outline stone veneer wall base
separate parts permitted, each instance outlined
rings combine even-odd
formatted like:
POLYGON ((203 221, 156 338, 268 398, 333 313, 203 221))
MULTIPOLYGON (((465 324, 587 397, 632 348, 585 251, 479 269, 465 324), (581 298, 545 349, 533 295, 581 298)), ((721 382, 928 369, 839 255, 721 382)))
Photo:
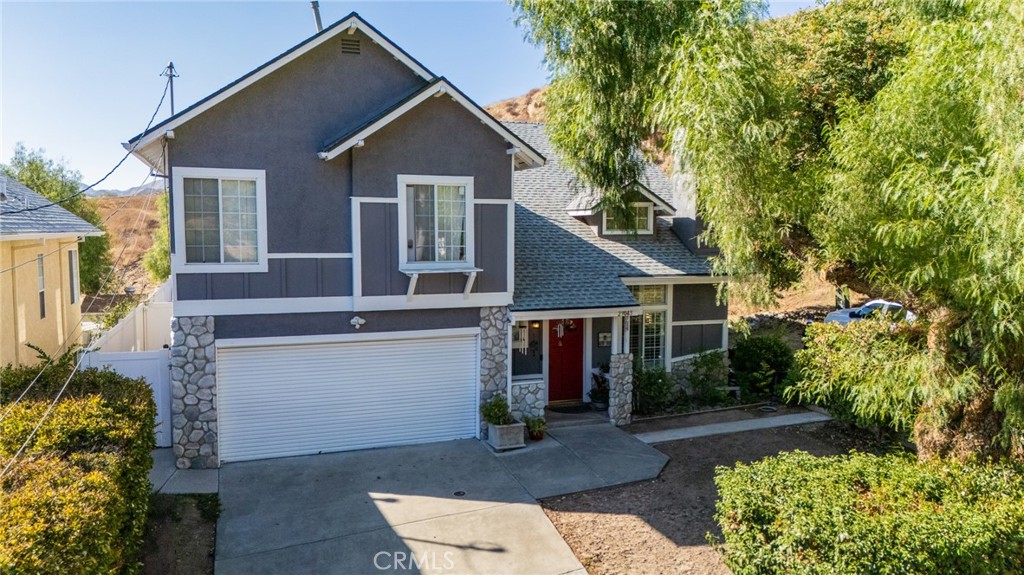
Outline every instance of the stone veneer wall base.
POLYGON ((217 410, 216 355, 214 328, 214 318, 210 316, 174 317, 171 322, 172 337, 170 378, 172 399, 172 447, 178 469, 219 467, 217 410))
POLYGON ((611 423, 617 426, 628 425, 631 421, 631 416, 633 405, 633 354, 613 354, 610 359, 610 367, 608 376, 609 384, 609 405, 608 412, 611 423))
MULTIPOLYGON (((482 307, 480 311, 480 326, 481 330, 480 343, 480 401, 481 405, 492 399, 494 395, 504 393, 506 389, 509 365, 508 349, 509 313, 507 307, 482 307)), ((487 425, 480 417, 480 438, 486 438, 487 432, 487 425)))

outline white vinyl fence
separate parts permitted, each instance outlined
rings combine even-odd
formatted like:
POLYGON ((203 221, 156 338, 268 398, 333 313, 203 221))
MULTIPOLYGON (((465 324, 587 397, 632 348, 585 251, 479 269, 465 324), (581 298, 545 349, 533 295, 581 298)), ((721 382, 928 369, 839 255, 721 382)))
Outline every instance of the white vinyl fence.
POLYGON ((131 378, 144 378, 152 389, 157 408, 155 432, 157 447, 171 447, 171 427, 169 378, 169 349, 159 349, 154 351, 120 352, 90 352, 86 354, 80 369, 109 367, 114 371, 131 378))

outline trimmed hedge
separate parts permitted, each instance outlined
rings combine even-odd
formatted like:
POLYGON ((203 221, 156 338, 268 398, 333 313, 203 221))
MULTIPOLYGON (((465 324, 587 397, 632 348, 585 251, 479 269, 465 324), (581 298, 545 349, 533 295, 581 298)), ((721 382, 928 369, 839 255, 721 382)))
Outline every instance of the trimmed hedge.
MULTIPOLYGON (((61 399, 2 482, 4 504, 0 512, 0 572, 16 574, 55 573, 133 573, 139 571, 138 556, 149 506, 148 472, 152 464, 150 453, 155 446, 153 423, 156 411, 149 386, 142 379, 132 380, 111 371, 91 369, 77 373, 61 399)), ((27 396, 0 422, 0 459, 6 464, 24 442, 69 374, 70 365, 50 366, 27 396)), ((0 369, 4 390, 2 410, 21 392, 38 372, 38 367, 0 369)))
POLYGON ((970 465, 937 461, 922 464, 904 455, 876 456, 861 454, 822 458, 796 451, 735 468, 719 468, 715 479, 720 495, 716 516, 724 535, 723 553, 727 564, 736 575, 763 574, 823 575, 837 573, 856 575, 935 574, 1024 574, 1024 469, 1008 465, 970 465))

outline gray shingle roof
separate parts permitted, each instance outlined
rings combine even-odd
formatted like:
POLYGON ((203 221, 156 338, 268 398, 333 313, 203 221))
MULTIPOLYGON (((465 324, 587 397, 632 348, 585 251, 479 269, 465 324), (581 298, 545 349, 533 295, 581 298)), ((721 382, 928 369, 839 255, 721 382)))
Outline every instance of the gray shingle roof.
MULTIPOLYGON (((599 237, 583 222, 567 214, 566 209, 579 190, 574 176, 562 163, 547 137, 543 124, 507 122, 508 127, 549 160, 545 166, 516 172, 514 176, 514 191, 516 199, 514 311, 623 307, 636 306, 636 302, 620 278, 630 277, 710 275, 710 266, 706 257, 693 255, 671 230, 671 218, 657 217, 654 235, 599 237)), ((672 197, 672 187, 668 178, 655 166, 649 165, 644 184, 661 197, 672 197)))
POLYGON ((98 235, 102 233, 91 224, 58 205, 46 205, 52 202, 14 179, 0 173, 0 191, 3 195, 0 199, 0 239, 11 236, 29 234, 98 235), (48 206, 40 209, 29 211, 18 211, 27 208, 32 208, 39 206, 48 206))

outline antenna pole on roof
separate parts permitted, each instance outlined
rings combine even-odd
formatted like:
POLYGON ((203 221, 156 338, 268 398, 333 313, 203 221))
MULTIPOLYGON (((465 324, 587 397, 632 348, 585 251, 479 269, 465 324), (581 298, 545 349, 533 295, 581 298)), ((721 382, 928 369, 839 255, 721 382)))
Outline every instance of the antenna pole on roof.
POLYGON ((323 29, 319 8, 319 1, 313 1, 310 3, 314 15, 316 28, 318 33, 322 31, 323 29))
POLYGON ((174 66, 173 62, 169 62, 167 66, 160 75, 168 78, 170 97, 170 101, 171 115, 173 116, 175 112, 174 97, 174 78, 179 77, 174 66))

